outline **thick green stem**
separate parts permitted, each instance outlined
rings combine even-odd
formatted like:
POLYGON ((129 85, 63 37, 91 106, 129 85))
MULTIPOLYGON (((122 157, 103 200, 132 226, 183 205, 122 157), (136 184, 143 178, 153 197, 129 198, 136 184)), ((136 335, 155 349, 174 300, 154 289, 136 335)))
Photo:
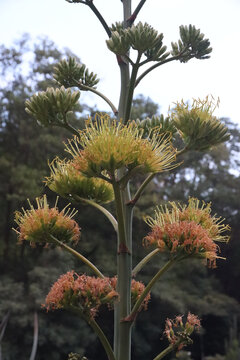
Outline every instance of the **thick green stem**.
POLYGON ((128 321, 133 322, 135 319, 139 310, 142 305, 145 298, 155 284, 164 273, 172 266, 175 261, 175 259, 171 259, 164 265, 150 281, 137 301, 134 306, 128 318, 124 320, 128 321))
MULTIPOLYGON (((128 249, 128 253, 121 250, 118 254, 117 269, 117 275, 118 279, 117 290, 120 296, 120 301, 115 305, 114 314, 114 353, 117 360, 131 360, 131 325, 120 321, 129 314, 131 306, 131 281, 132 259, 131 251, 132 247, 132 208, 130 208, 125 205, 130 200, 129 183, 124 190, 120 188, 117 190, 118 194, 116 202, 120 202, 121 204, 122 215, 124 222, 124 243, 128 249)), ((121 82, 121 86, 118 113, 118 121, 125 121, 124 116, 126 112, 127 100, 127 91, 129 84, 129 62, 125 59, 121 57, 117 57, 120 70, 121 82)), ((122 0, 123 10, 123 15, 124 27, 128 27, 127 21, 131 15, 131 0, 122 0)), ((118 228, 119 232, 118 237, 118 250, 121 242, 121 231, 120 229, 122 225, 119 224, 119 220, 117 217, 118 223, 118 228)), ((124 171, 119 171, 120 179, 124 175, 124 171)))
POLYGON ((126 190, 121 190, 119 182, 114 181, 113 186, 115 197, 116 209, 118 225, 118 242, 117 281, 117 292, 119 293, 120 301, 115 306, 115 337, 114 341, 115 353, 117 360, 130 360, 131 336, 131 325, 120 321, 123 319, 129 314, 131 305, 130 302, 131 297, 130 292, 132 259, 131 252, 131 213, 126 214, 126 208, 124 199, 126 190))
POLYGON ((111 346, 102 330, 93 318, 91 318, 83 313, 81 310, 76 307, 71 306, 66 309, 78 315, 86 321, 92 328, 98 337, 102 344, 106 352, 108 359, 109 360, 116 360, 116 357, 115 357, 111 346))
POLYGON ((136 266, 132 271, 132 277, 135 277, 137 274, 143 267, 144 266, 157 254, 159 253, 159 249, 158 248, 154 250, 142 259, 136 266))
POLYGON ((60 246, 70 253, 76 257, 81 261, 87 265, 97 276, 101 278, 105 278, 103 274, 100 272, 98 268, 85 257, 81 254, 67 245, 63 243, 56 238, 52 235, 50 235, 52 241, 54 241, 56 245, 60 246))

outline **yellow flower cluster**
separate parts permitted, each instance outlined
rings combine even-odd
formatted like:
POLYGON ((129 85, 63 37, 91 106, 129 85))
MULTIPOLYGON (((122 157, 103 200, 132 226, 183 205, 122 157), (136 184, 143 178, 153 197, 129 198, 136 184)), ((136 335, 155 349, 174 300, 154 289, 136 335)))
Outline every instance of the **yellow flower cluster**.
POLYGON ((180 135, 184 141, 186 146, 190 150, 194 150, 203 151, 228 140, 230 135, 229 135, 227 127, 217 118, 212 114, 218 105, 218 101, 215 105, 214 98, 210 99, 207 96, 204 100, 196 99, 193 100, 192 107, 188 103, 184 103, 183 100, 174 107, 171 117, 175 126, 178 130, 180 135))
POLYGON ((67 205, 60 213, 56 204, 52 209, 48 206, 46 194, 41 198, 36 198, 37 208, 36 210, 30 202, 30 210, 22 209, 22 212, 17 211, 15 214, 15 221, 18 225, 19 229, 14 231, 18 232, 19 241, 21 242, 25 240, 30 242, 31 246, 37 243, 50 243, 54 241, 50 238, 53 236, 59 240, 66 243, 71 242, 77 242, 80 236, 80 229, 77 223, 72 218, 77 212, 73 209, 71 212, 67 205))
POLYGON ((169 135, 161 135, 156 132, 152 134, 151 138, 144 139, 142 135, 142 130, 138 128, 134 122, 130 122, 126 125, 110 120, 109 115, 98 115, 95 122, 90 121, 86 129, 80 132, 78 137, 68 143, 67 150, 73 157, 73 161, 78 169, 88 176, 100 176, 104 170, 114 175, 115 170, 125 167, 130 170, 138 167, 140 173, 155 173, 164 171, 177 166, 172 164, 175 160, 176 156, 176 150, 172 147, 171 140, 169 135))
POLYGON ((46 179, 46 183, 51 190, 55 192, 64 197, 72 197, 77 196, 81 198, 92 200, 98 203, 106 203, 112 201, 114 197, 112 186, 107 181, 97 178, 91 178, 87 177, 82 173, 78 170, 73 161, 61 160, 57 158, 50 164, 51 176, 46 179))

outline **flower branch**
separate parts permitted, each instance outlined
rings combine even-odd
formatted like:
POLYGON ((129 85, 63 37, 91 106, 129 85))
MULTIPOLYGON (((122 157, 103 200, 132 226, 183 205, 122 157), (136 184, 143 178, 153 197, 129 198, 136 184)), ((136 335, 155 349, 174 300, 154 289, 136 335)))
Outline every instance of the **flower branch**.
POLYGON ((99 20, 102 25, 110 38, 111 36, 111 32, 106 22, 101 14, 93 3, 93 0, 84 0, 86 1, 80 0, 66 0, 67 2, 72 3, 81 3, 86 5, 90 7, 90 8, 94 13, 99 20))
POLYGON ((146 1, 147 0, 141 0, 132 14, 127 21, 127 25, 130 27, 131 27, 139 13, 146 1))
MULTIPOLYGON (((113 227, 116 232, 118 231, 118 225, 117 221, 113 215, 105 208, 99 204, 91 200, 83 198, 80 197, 75 195, 73 198, 75 201, 84 203, 92 206, 96 208, 102 212, 108 219, 111 223, 113 227)), ((69 198, 70 200, 72 199, 70 198, 69 198)))
POLYGON ((81 254, 67 245, 63 243, 55 237, 52 235, 50 235, 51 240, 57 245, 60 246, 70 253, 83 262, 99 277, 102 278, 104 278, 104 276, 96 266, 85 257, 81 254))
MULTIPOLYGON (((159 360, 163 359, 166 355, 173 351, 174 351, 175 347, 176 346, 170 345, 165 349, 152 360, 159 360)), ((178 344, 175 345, 178 346, 178 344)))
POLYGON ((155 175, 155 173, 152 173, 148 175, 148 176, 141 185, 135 194, 133 198, 128 204, 128 205, 133 207, 136 204, 140 197, 146 187, 154 177, 155 175))
POLYGON ((175 258, 172 258, 164 265, 150 281, 139 298, 138 299, 133 308, 129 316, 122 320, 123 321, 128 321, 133 322, 135 319, 142 305, 145 298, 151 290, 152 288, 162 275, 173 265, 176 260, 175 258))
POLYGON ((155 64, 150 67, 145 71, 137 78, 135 83, 135 87, 137 87, 137 86, 144 77, 150 72, 156 68, 162 65, 175 60, 179 60, 179 59, 181 55, 177 55, 162 61, 155 64))
POLYGON ((142 55, 142 51, 138 51, 138 54, 136 62, 133 66, 131 76, 128 87, 128 90, 126 104, 126 108, 124 116, 124 121, 125 123, 129 120, 131 112, 132 103, 135 86, 135 84, 139 67, 140 60, 142 55))
POLYGON ((137 274, 143 267, 144 266, 157 254, 159 253, 159 249, 157 248, 155 249, 142 259, 135 267, 132 271, 132 277, 135 277, 137 274))
POLYGON ((106 96, 94 88, 83 84, 80 82, 76 80, 77 85, 80 90, 90 91, 94 93, 100 97, 109 105, 112 110, 115 116, 116 115, 117 117, 118 112, 117 108, 114 105, 106 96))
POLYGON ((68 310, 78 315, 86 321, 92 328, 98 337, 102 344, 104 348, 108 358, 108 360, 116 360, 111 346, 107 338, 104 333, 100 327, 94 319, 94 318, 88 316, 82 311, 78 307, 72 306, 68 306, 70 307, 64 307, 68 310))

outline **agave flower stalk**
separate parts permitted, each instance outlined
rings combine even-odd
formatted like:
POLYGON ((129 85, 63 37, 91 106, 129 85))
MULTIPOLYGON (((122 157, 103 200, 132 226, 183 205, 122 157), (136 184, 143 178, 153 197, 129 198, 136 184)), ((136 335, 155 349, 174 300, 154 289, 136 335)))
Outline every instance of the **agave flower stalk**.
MULTIPOLYGON (((229 227, 223 224, 223 220, 211 214, 211 205, 203 203, 196 199, 190 198, 187 205, 172 203, 157 208, 153 217, 147 217, 146 221, 152 230, 143 239, 144 248, 154 248, 132 269, 132 221, 134 207, 147 186, 156 174, 173 169, 180 164, 176 162, 176 156, 190 150, 205 150, 227 140, 229 136, 226 127, 212 115, 212 102, 207 99, 203 102, 194 100, 192 108, 182 102, 176 104, 171 116, 147 119, 140 123, 137 119, 130 120, 134 90, 147 74, 163 64, 176 60, 186 62, 193 58, 203 59, 208 58, 211 51, 210 43, 198 29, 191 25, 180 27, 180 41, 172 43, 171 56, 163 42, 163 34, 160 34, 148 24, 134 24, 136 18, 146 1, 140 0, 133 13, 131 8, 132 0, 122 0, 123 21, 109 27, 102 15, 91 0, 66 0, 70 3, 78 3, 88 5, 102 25, 108 36, 107 47, 116 55, 120 73, 121 82, 118 108, 104 95, 96 90, 97 75, 89 72, 85 65, 80 65, 72 58, 60 62, 55 69, 55 80, 62 86, 60 90, 50 89, 32 97, 26 104, 28 113, 32 114, 44 127, 52 125, 68 128, 75 136, 66 143, 66 150, 72 159, 68 160, 61 160, 57 158, 50 164, 51 174, 46 180, 48 188, 73 202, 88 204, 99 210, 108 218, 117 234, 117 274, 113 279, 106 278, 90 261, 70 247, 69 243, 77 243, 80 233, 80 229, 73 218, 75 211, 70 211, 68 207, 61 211, 55 206, 50 208, 45 197, 37 200, 37 209, 30 205, 30 210, 16 213, 17 230, 20 241, 28 241, 32 244, 41 243, 58 245, 86 264, 97 277, 95 278, 70 272, 62 276, 53 286, 46 300, 46 306, 49 310, 64 308, 74 312, 86 320, 96 333, 104 347, 109 360, 131 360, 131 330, 138 313, 147 306, 151 290, 156 283, 174 263, 191 257, 202 259, 212 267, 216 265, 220 250, 217 242, 227 242, 229 237, 224 234, 229 227), (97 114, 94 120, 88 119, 83 130, 75 130, 68 122, 68 117, 78 101, 80 93, 71 91, 71 87, 91 91, 106 101, 114 112, 113 120, 108 114, 97 114), (95 320, 98 311, 103 304, 114 307, 114 341, 113 348, 95 320), (169 258, 165 265, 159 269, 146 286, 132 279, 152 258, 166 252, 169 258), (129 183, 138 174, 145 175, 145 179, 132 197, 129 183), (181 137, 186 146, 181 150, 175 149, 172 144, 172 140, 177 132, 181 137), (113 201, 115 205, 115 215, 111 214, 103 205, 113 201), (138 76, 139 68, 144 65, 150 66, 138 76), (137 51, 136 61, 132 59, 130 50, 137 51)), ((165 333, 170 343, 168 347, 156 356, 154 360, 160 360, 173 350, 178 350, 189 342, 189 336, 199 325, 198 319, 189 313, 185 326, 180 315, 174 321, 167 319, 165 333)))

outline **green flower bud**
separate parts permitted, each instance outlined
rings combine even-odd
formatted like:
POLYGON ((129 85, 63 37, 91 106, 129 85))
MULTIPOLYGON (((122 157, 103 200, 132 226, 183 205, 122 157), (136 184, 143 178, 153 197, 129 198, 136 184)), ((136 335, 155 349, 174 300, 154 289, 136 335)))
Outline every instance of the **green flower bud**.
POLYGON ((143 137, 151 137, 152 132, 156 130, 157 130, 158 134, 170 133, 173 135, 177 130, 171 118, 169 117, 165 117, 161 114, 158 118, 158 116, 152 116, 152 118, 148 118, 148 117, 142 120, 136 119, 136 123, 138 127, 139 128, 143 129, 143 137))
POLYGON ((129 50, 130 46, 130 42, 127 36, 127 30, 124 30, 119 32, 117 31, 113 31, 110 39, 106 41, 106 43, 110 51, 114 52, 117 55, 125 55, 129 50))
POLYGON ((75 58, 69 56, 69 59, 60 61, 55 67, 53 76, 59 85, 62 85, 67 88, 70 87, 78 86, 78 88, 80 84, 90 87, 95 88, 95 86, 99 81, 96 74, 88 70, 84 64, 77 63, 75 58))
POLYGON ((65 89, 62 85, 61 89, 47 88, 47 90, 34 95, 28 100, 26 102, 26 112, 35 117, 39 124, 46 127, 52 125, 57 125, 61 126, 66 120, 67 114, 73 110, 75 106, 78 102, 80 95, 80 91, 71 92, 71 89, 65 89))
POLYGON ((140 21, 137 25, 127 29, 127 35, 129 39, 131 47, 134 49, 139 51, 143 53, 148 50, 153 48, 157 45, 159 45, 159 43, 162 39, 162 35, 158 35, 158 33, 154 28, 147 24, 148 23, 142 24, 140 21))
POLYGON ((191 23, 189 26, 180 26, 180 38, 182 39, 175 43, 172 42, 172 56, 179 56, 179 60, 182 62, 186 62, 194 57, 198 59, 206 59, 210 57, 208 54, 212 53, 212 49, 210 46, 210 42, 208 39, 204 39, 204 34, 200 33, 200 29, 196 29, 191 23))

